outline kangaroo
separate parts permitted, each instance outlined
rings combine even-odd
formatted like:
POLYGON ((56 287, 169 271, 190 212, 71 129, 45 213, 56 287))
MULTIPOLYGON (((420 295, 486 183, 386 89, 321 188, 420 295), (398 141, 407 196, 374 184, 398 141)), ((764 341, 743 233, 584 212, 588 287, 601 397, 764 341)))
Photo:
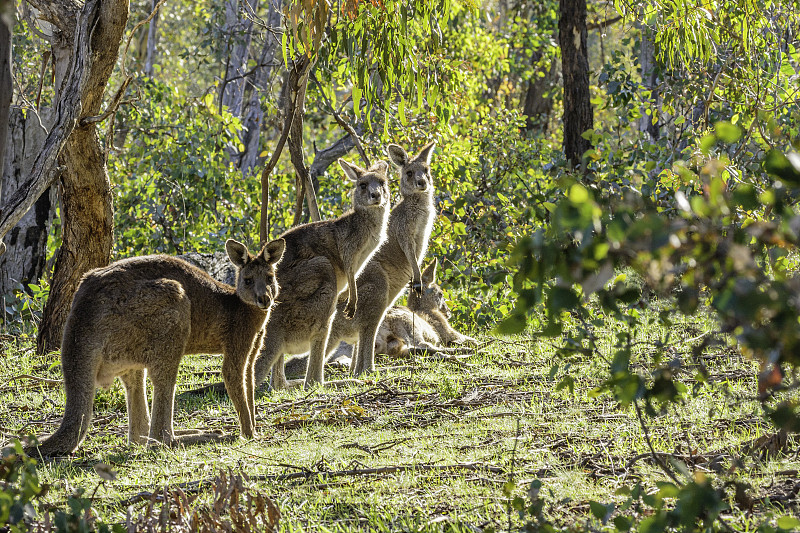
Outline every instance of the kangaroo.
MULTIPOLYGON (((377 251, 358 278, 356 284, 359 296, 359 306, 353 318, 347 315, 344 301, 340 299, 333 321, 328 345, 334 348, 342 341, 358 344, 351 362, 351 371, 355 376, 374 371, 374 348, 378 328, 387 310, 401 293, 411 279, 412 290, 421 291, 422 277, 419 265, 425 254, 435 215, 433 196, 433 185, 430 169, 430 163, 435 141, 423 146, 417 156, 411 158, 402 147, 391 143, 387 148, 387 153, 393 164, 399 168, 401 201, 392 209, 389 218, 386 243, 377 251)), ((288 386, 282 362, 272 370, 272 388, 280 389, 288 386)), ((314 364, 324 364, 323 360, 317 360, 314 364)), ((296 353, 301 353, 299 345, 296 353)))
POLYGON ((253 438, 255 421, 254 388, 254 362, 262 343, 264 328, 279 289, 276 279, 276 265, 281 259, 286 244, 280 239, 270 242, 254 257, 244 245, 231 239, 226 242, 226 251, 237 269, 236 288, 215 281, 205 272, 177 258, 160 255, 129 258, 91 271, 84 276, 74 297, 63 335, 61 360, 66 392, 65 414, 59 429, 38 447, 28 449, 43 456, 64 455, 74 452, 86 436, 91 420, 96 386, 109 387, 118 375, 124 385, 129 420, 128 439, 134 443, 157 441, 170 445, 177 441, 173 428, 174 395, 180 360, 184 354, 224 353, 222 372, 227 390, 239 417, 242 436, 253 438), (148 412, 145 379, 148 372, 153 385, 152 420, 148 412))
MULTIPOLYGON (((441 288, 437 283, 436 276, 438 261, 435 259, 423 269, 421 277, 423 286, 421 294, 409 294, 408 306, 393 306, 388 309, 378 330, 374 350, 376 354, 385 354, 391 357, 407 357, 418 352, 426 351, 431 354, 456 354, 465 352, 464 348, 445 348, 451 345, 476 344, 478 340, 455 331, 449 323, 450 311, 441 288)), ((307 357, 298 357, 286 362, 286 374, 293 376, 305 371, 307 357)), ((344 343, 329 352, 329 360, 344 357, 351 358, 353 349, 351 345, 344 343)))
POLYGON ((439 261, 435 260, 428 264, 422 273, 423 288, 421 293, 411 292, 408 297, 408 307, 396 306, 389 309, 379 328, 375 345, 375 352, 395 356, 406 356, 415 351, 427 351, 433 353, 450 353, 448 349, 441 347, 454 344, 477 343, 475 339, 457 332, 449 323, 450 311, 441 288, 436 281, 436 272, 439 261))
POLYGON ((276 305, 266 329, 264 345, 255 367, 256 383, 263 383, 273 366, 284 380, 282 384, 278 378, 278 389, 287 387, 283 368, 283 355, 310 352, 304 384, 307 389, 316 384, 324 384, 324 364, 331 324, 338 297, 347 287, 347 296, 341 310, 343 316, 352 317, 360 312, 365 294, 355 280, 377 249, 386 241, 390 199, 387 174, 388 164, 382 160, 366 170, 339 158, 339 163, 347 177, 356 184, 352 194, 353 210, 335 219, 301 225, 287 231, 281 237, 287 243, 284 257, 278 268, 277 274, 283 297, 276 305))

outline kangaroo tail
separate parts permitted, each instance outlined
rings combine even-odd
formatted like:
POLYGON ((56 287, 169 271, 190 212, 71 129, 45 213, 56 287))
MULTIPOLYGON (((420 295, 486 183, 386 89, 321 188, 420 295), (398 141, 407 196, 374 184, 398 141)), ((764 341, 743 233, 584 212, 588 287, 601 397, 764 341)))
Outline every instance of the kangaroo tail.
POLYGON ((66 333, 62 348, 62 365, 66 395, 66 401, 64 417, 58 430, 37 447, 33 446, 25 451, 30 455, 35 456, 40 455, 44 457, 66 455, 73 453, 84 439, 91 423, 95 390, 95 358, 77 346, 77 343, 66 333))

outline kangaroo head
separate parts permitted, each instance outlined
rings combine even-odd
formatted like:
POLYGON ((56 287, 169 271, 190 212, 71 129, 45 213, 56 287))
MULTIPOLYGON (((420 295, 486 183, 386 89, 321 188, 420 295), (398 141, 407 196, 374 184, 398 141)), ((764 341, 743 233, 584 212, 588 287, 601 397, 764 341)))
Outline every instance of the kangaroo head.
POLYGON ((436 271, 439 261, 435 259, 426 266, 422 272, 421 280, 422 282, 422 290, 421 294, 416 294, 415 291, 410 291, 408 297, 408 308, 415 312, 430 312, 436 310, 440 311, 446 318, 450 318, 451 312, 448 306, 442 289, 436 282, 436 271))
POLYGON ((270 242, 255 256, 250 253, 245 245, 230 238, 226 243, 226 252, 237 270, 236 281, 236 292, 240 299, 246 303, 266 310, 270 308, 276 299, 279 289, 276 278, 276 265, 283 256, 285 245, 284 239, 278 239, 270 242))
POLYGON ((394 165, 399 168, 400 178, 400 192, 404 197, 411 194, 432 191, 433 187, 433 183, 430 168, 430 164, 433 150, 435 147, 435 141, 429 143, 422 148, 417 156, 412 159, 403 148, 395 144, 391 144, 387 146, 387 154, 394 165))
POLYGON ((363 169, 340 158, 339 163, 347 176, 356 185, 352 194, 354 209, 358 210, 373 207, 380 207, 384 208, 388 206, 390 195, 388 183, 388 164, 384 161, 377 162, 367 169, 363 169))

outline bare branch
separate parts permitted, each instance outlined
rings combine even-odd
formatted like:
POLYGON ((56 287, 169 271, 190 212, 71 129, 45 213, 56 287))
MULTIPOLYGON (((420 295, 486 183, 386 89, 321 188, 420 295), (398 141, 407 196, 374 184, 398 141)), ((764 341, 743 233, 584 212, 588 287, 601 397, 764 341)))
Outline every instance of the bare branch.
POLYGON ((371 162, 364 149, 359 136, 355 130, 334 108, 332 103, 325 94, 316 76, 313 76, 313 79, 318 88, 320 93, 325 100, 326 104, 329 109, 329 111, 339 125, 352 136, 354 143, 358 150, 364 164, 368 169, 371 165, 371 162))

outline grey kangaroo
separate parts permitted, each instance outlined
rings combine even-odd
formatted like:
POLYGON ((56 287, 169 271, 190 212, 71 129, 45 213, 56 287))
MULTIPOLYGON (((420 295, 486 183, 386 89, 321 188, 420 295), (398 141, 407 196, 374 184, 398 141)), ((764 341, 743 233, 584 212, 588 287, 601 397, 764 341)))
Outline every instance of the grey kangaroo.
POLYGON ((343 315, 352 317, 362 310, 370 295, 359 287, 355 280, 374 253, 385 242, 389 211, 388 163, 381 161, 366 170, 340 159, 339 162, 347 176, 356 184, 352 194, 353 210, 335 219, 307 224, 293 228, 281 235, 287 244, 284 257, 278 268, 278 281, 282 289, 282 297, 273 310, 272 318, 266 328, 264 346, 255 367, 255 377, 257 384, 265 381, 271 369, 276 369, 272 375, 279 374, 277 388, 284 388, 286 384, 283 368, 283 355, 310 352, 304 385, 308 388, 315 384, 324 384, 324 364, 332 318, 336 308, 338 295, 347 288, 347 296, 340 309, 343 315))
MULTIPOLYGON (((375 254, 366 266, 356 282, 359 298, 358 308, 353 318, 346 313, 345 303, 340 299, 333 321, 328 345, 333 349, 343 340, 357 345, 351 364, 351 371, 355 376, 374 371, 374 347, 378 328, 386 312, 412 279, 412 290, 421 291, 422 275, 419 266, 426 252, 435 216, 433 197, 433 183, 430 171, 430 161, 436 143, 432 142, 422 148, 417 156, 412 158, 398 145, 390 144, 386 150, 393 164, 399 168, 401 200, 390 212, 387 241, 375 254)), ((272 386, 277 389, 288 387, 282 359, 273 369, 272 386)), ((291 353, 303 353, 303 346, 298 344, 291 353)), ((322 358, 316 360, 312 357, 313 365, 323 365, 322 358)))
POLYGON ((455 344, 478 343, 474 338, 464 335, 454 329, 449 323, 450 311, 441 288, 436 282, 436 273, 438 261, 434 259, 422 272, 423 289, 421 293, 411 292, 408 297, 408 307, 396 306, 390 308, 379 328, 375 346, 375 352, 395 357, 402 357, 418 351, 426 351, 432 354, 439 353, 450 353, 454 350, 442 347, 455 344))
POLYGON ((224 353, 222 372, 227 390, 237 412, 243 437, 253 438, 255 421, 254 388, 254 363, 262 343, 264 328, 279 289, 276 279, 276 265, 281 259, 286 244, 280 239, 270 242, 254 257, 244 245, 232 239, 226 242, 226 251, 237 269, 236 288, 214 281, 207 273, 179 259, 159 255, 130 258, 91 271, 84 276, 74 297, 64 332, 61 357, 66 395, 65 413, 59 429, 38 447, 29 448, 29 452, 48 456, 69 454, 75 451, 85 437, 90 426, 96 386, 108 387, 118 375, 124 384, 129 421, 128 437, 130 442, 141 443, 156 441, 169 445, 179 441, 173 430, 174 395, 179 365, 184 354, 205 353, 224 353), (147 373, 153 384, 152 419, 148 410, 145 383, 147 373))
MULTIPOLYGON (((433 355, 441 354, 450 355, 472 353, 473 350, 460 346, 449 347, 453 345, 477 344, 477 340, 455 330, 449 323, 450 311, 441 288, 437 283, 436 276, 438 261, 435 259, 422 270, 422 293, 409 293, 408 306, 393 306, 388 309, 378 329, 375 344, 375 354, 387 354, 391 357, 406 357, 423 352, 433 355)), ((288 361, 286 365, 286 374, 292 376, 298 375, 306 369, 307 357, 298 357, 288 361)), ((329 353, 329 360, 344 357, 348 358, 352 356, 353 347, 345 342, 329 353)))

